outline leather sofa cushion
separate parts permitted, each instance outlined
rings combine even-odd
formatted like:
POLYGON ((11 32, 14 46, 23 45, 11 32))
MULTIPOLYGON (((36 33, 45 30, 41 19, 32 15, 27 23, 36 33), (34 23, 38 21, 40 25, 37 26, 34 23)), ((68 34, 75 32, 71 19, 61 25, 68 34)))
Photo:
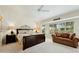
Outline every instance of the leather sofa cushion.
POLYGON ((69 38, 70 34, 66 33, 62 33, 62 37, 65 38, 69 38))
POLYGON ((59 39, 60 40, 64 38, 60 37, 56 37, 56 39, 59 39))
POLYGON ((67 41, 73 41, 68 38, 56 37, 56 39, 67 41))

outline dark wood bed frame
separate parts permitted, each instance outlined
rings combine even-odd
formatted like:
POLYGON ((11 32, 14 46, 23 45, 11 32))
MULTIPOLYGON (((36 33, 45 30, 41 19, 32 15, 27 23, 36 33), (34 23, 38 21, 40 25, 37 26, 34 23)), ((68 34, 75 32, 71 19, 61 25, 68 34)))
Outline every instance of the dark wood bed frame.
MULTIPOLYGON (((40 43, 45 42, 45 34, 37 34, 35 35, 23 36, 23 40, 22 38, 23 44, 23 50, 25 50, 27 48, 31 47, 40 43)), ((20 30, 22 31, 23 30, 32 30, 34 29, 17 29, 17 33, 18 35, 20 30)))

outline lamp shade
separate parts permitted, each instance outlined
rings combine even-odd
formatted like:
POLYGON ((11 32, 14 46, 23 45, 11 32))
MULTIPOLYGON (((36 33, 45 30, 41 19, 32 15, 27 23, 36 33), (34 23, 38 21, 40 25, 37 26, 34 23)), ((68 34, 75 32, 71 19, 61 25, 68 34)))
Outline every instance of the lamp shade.
POLYGON ((0 21, 2 21, 3 17, 4 16, 0 16, 0 21))
POLYGON ((8 26, 9 31, 10 29, 14 29, 15 25, 12 23, 11 22, 8 26))
POLYGON ((34 32, 35 31, 36 32, 40 32, 39 24, 37 22, 36 24, 34 32))

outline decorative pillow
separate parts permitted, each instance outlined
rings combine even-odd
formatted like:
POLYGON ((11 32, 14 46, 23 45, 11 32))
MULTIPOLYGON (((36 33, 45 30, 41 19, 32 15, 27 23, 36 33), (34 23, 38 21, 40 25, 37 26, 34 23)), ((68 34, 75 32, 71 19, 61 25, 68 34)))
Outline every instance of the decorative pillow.
POLYGON ((57 33, 55 33, 57 37, 61 37, 61 33, 55 32, 57 33))
POLYGON ((69 35, 71 34, 66 33, 62 33, 62 37, 65 38, 69 38, 69 35))
POLYGON ((76 33, 71 33, 69 37, 69 39, 73 40, 72 39, 74 38, 75 34, 76 33))

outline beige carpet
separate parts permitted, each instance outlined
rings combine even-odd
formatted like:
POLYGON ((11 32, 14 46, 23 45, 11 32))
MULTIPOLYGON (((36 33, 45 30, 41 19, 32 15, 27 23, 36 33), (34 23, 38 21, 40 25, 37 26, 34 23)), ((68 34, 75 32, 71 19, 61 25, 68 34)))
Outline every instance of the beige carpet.
POLYGON ((0 46, 0 52, 9 53, 16 53, 21 51, 22 49, 22 45, 20 43, 16 42, 17 43, 11 43, 6 45, 0 46))
MULTIPOLYGON (((44 42, 34 46, 26 49, 23 51, 22 48, 22 43, 16 42, 18 43, 13 43, 2 46, 0 46, 0 52, 9 53, 79 53, 79 45, 78 48, 74 48, 60 44, 51 42, 52 41, 46 41, 48 42, 44 42)), ((49 39, 48 38, 48 40, 49 40, 49 39)))
POLYGON ((42 43, 37 45, 29 48, 21 52, 26 53, 79 53, 79 45, 78 48, 75 48, 64 45, 56 43, 51 42, 53 43, 49 42, 44 42, 42 43))

